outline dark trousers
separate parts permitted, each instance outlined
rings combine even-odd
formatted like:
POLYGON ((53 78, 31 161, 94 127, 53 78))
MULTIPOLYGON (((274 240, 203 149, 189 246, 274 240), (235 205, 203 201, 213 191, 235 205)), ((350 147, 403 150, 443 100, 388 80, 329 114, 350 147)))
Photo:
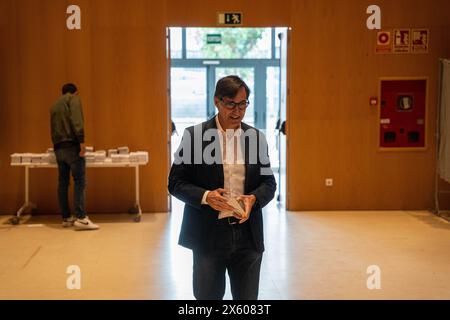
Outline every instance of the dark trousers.
POLYGON ((85 170, 86 165, 85 158, 79 156, 80 149, 79 145, 76 145, 68 147, 54 149, 57 161, 59 177, 58 182, 58 199, 61 212, 63 218, 69 218, 70 214, 68 198, 68 190, 70 178, 70 174, 71 172, 74 180, 74 193, 73 200, 76 218, 82 219, 86 216, 85 209, 85 187, 86 185, 85 170))
POLYGON ((222 300, 225 292, 225 274, 228 270, 230 281, 232 295, 234 300, 256 300, 258 297, 260 270, 262 258, 262 253, 255 250, 248 223, 247 222, 240 225, 236 224, 232 225, 226 224, 217 225, 214 231, 214 249, 207 253, 193 251, 193 285, 195 298, 199 300, 222 300))

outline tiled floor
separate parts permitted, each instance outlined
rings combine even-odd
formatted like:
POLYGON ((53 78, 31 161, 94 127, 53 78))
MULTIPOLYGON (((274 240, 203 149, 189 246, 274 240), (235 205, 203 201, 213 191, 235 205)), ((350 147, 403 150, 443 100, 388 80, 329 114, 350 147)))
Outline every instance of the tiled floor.
MULTIPOLYGON (((266 251, 263 258, 260 292, 260 299, 450 299, 450 224, 427 212, 390 211, 328 212, 286 212, 277 209, 274 203, 264 213, 266 251), (369 276, 366 271, 370 265, 378 265, 381 271, 381 290, 368 290, 366 283, 369 276)), ((61 228, 59 218, 55 216, 44 216, 34 217, 18 226, 6 225, 7 216, 0 217, 0 299, 192 299, 192 259, 190 251, 177 245, 181 214, 179 203, 174 203, 174 213, 145 214, 141 223, 134 223, 130 215, 90 215, 93 220, 101 225, 100 231, 80 232, 61 228), (67 290, 66 281, 72 275, 65 273, 70 265, 78 265, 81 271, 81 290, 67 290)), ((228 286, 225 298, 231 299, 228 286)))

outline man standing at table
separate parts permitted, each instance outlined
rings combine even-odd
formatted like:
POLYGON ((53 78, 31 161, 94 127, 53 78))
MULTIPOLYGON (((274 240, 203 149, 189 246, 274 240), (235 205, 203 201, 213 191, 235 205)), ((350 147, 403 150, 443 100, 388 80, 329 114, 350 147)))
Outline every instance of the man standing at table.
POLYGON ((62 95, 56 103, 52 106, 50 111, 51 119, 51 135, 58 167, 58 199, 63 221, 61 226, 66 227, 74 226, 78 230, 94 230, 99 229, 99 226, 93 223, 87 216, 85 210, 85 193, 86 179, 85 174, 86 164, 84 154, 85 154, 84 137, 84 121, 81 103, 78 93, 77 87, 71 83, 67 83, 62 88, 62 95), (70 178, 71 173, 74 180, 74 195, 73 199, 76 218, 71 216, 69 208, 68 197, 68 190, 70 178))
POLYGON ((258 296, 261 261, 264 249, 263 234, 262 208, 271 201, 276 190, 276 183, 270 166, 266 140, 263 134, 256 129, 242 122, 249 100, 250 90, 243 80, 236 76, 228 76, 217 81, 214 102, 219 114, 208 121, 186 129, 169 175, 168 188, 171 194, 185 202, 184 213, 179 240, 179 244, 193 250, 193 291, 196 299, 222 300, 225 292, 225 275, 228 270, 233 300, 255 300, 258 296))

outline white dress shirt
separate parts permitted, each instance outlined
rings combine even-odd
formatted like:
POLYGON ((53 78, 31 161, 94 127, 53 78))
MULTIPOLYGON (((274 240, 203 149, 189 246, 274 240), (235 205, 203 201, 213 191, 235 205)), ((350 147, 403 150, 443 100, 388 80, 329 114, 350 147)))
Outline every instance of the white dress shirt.
MULTIPOLYGON (((242 129, 240 128, 236 130, 229 129, 225 131, 221 126, 217 115, 215 119, 218 130, 224 174, 224 189, 228 190, 229 194, 224 195, 227 197, 237 197, 244 194, 245 170, 245 161, 242 152, 240 135, 242 134, 242 129)), ((221 211, 219 214, 219 219, 231 216, 233 216, 232 211, 221 211)), ((209 190, 204 193, 201 204, 208 204, 205 199, 210 191, 209 190)))

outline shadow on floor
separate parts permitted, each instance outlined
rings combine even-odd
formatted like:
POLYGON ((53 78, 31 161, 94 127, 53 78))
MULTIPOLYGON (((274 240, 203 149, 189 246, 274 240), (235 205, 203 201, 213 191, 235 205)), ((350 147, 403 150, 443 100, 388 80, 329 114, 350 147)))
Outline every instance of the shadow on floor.
POLYGON ((430 226, 430 227, 448 230, 450 230, 450 223, 443 217, 438 216, 431 212, 422 212, 406 211, 405 213, 412 217, 417 219, 430 226))
MULTIPOLYGON (((19 226, 27 226, 31 227, 33 226, 44 225, 51 228, 61 229, 61 217, 58 215, 23 215, 20 220, 20 224, 16 226, 10 224, 10 218, 13 216, 3 216, 0 219, 0 228, 11 228, 19 226)), ((134 219, 137 216, 134 214, 109 214, 91 214, 90 216, 93 222, 98 224, 115 223, 125 223, 134 224, 143 222, 147 223, 151 223, 157 220, 157 214, 147 214, 142 216, 142 222, 135 222, 134 219)), ((167 214, 165 213, 159 213, 162 214, 167 214)))

